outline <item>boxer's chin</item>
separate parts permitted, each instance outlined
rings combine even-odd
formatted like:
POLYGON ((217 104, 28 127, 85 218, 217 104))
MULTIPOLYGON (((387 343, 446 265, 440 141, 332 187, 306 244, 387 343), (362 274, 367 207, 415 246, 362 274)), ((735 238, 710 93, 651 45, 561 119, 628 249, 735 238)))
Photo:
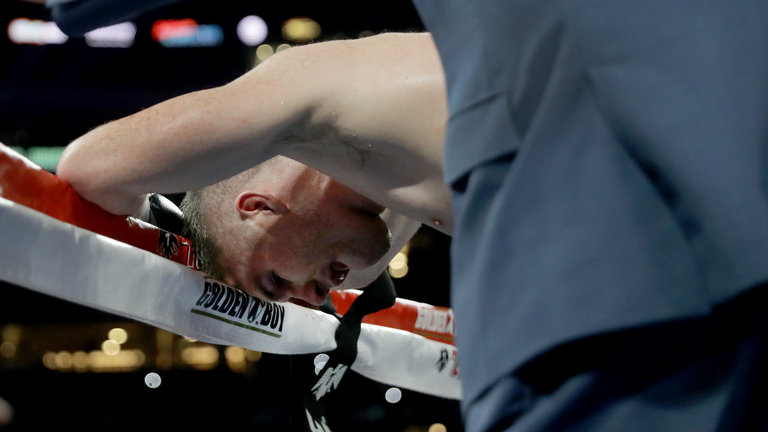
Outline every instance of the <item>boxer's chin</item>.
POLYGON ((348 262, 343 262, 351 268, 358 270, 372 266, 379 262, 390 250, 392 242, 392 236, 385 222, 379 216, 359 232, 350 248, 352 252, 348 262))

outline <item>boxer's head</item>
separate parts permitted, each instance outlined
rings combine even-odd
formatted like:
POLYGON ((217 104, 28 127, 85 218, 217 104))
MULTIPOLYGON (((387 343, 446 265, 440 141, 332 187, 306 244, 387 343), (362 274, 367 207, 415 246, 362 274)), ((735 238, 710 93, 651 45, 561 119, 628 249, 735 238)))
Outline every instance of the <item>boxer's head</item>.
POLYGON ((389 231, 380 216, 383 208, 323 174, 285 157, 276 157, 245 172, 217 184, 187 194, 182 205, 189 232, 205 271, 251 294, 270 300, 287 300, 297 298, 316 305, 321 304, 330 289, 341 284, 349 271, 371 266, 384 256, 389 247, 389 231))

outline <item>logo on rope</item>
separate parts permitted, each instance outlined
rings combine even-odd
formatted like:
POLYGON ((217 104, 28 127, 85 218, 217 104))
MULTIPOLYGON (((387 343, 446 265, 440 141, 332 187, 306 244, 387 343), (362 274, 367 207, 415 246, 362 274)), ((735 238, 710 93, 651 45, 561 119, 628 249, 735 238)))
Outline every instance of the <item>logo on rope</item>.
POLYGON ((161 252, 162 256, 168 259, 170 259, 176 255, 177 255, 180 247, 179 241, 176 236, 168 232, 161 231, 159 237, 158 244, 158 248, 161 252))
POLYGON ((199 270, 203 267, 195 253, 189 240, 185 238, 169 232, 160 230, 158 238, 157 248, 156 252, 160 255, 166 258, 185 265, 191 269, 199 270), (176 257, 181 254, 186 256, 176 257))
POLYGON ((452 377, 458 377, 458 367, 457 350, 451 350, 450 354, 447 348, 441 348, 439 358, 435 365, 439 371, 437 372, 442 372, 447 369, 450 364, 452 364, 449 374, 452 377))
POLYGON ((226 323, 274 337, 278 338, 282 336, 285 313, 285 307, 276 303, 272 303, 250 296, 235 288, 210 280, 205 280, 203 291, 190 312, 215 319, 226 323))
POLYGON ((447 336, 453 337, 454 331, 453 313, 450 309, 446 310, 442 310, 429 307, 419 307, 416 320, 414 324, 414 329, 419 333, 439 339, 443 339, 447 336))
POLYGON ((348 368, 348 366, 343 364, 339 364, 334 368, 327 368, 322 376, 312 388, 311 390, 315 396, 316 400, 318 400, 330 392, 337 388, 340 382, 348 368))
POLYGON ((320 418, 316 420, 309 411, 305 409, 305 414, 306 414, 310 432, 331 432, 331 430, 327 424, 327 422, 324 416, 320 416, 320 418))

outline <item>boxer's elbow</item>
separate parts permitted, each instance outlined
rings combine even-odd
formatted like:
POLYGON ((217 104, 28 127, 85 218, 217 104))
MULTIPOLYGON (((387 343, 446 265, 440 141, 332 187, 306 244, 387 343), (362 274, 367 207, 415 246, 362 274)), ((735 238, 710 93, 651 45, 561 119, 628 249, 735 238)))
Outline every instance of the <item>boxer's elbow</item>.
POLYGON ((74 142, 64 149, 56 169, 56 175, 71 186, 78 192, 85 189, 88 185, 88 180, 92 176, 87 172, 90 164, 83 158, 82 151, 78 148, 78 144, 74 142))
POLYGON ((71 186, 79 195, 88 200, 115 214, 133 214, 136 206, 136 196, 126 191, 121 190, 110 174, 109 168, 90 157, 89 152, 81 147, 78 142, 73 142, 63 152, 56 169, 56 175, 62 180, 71 186))

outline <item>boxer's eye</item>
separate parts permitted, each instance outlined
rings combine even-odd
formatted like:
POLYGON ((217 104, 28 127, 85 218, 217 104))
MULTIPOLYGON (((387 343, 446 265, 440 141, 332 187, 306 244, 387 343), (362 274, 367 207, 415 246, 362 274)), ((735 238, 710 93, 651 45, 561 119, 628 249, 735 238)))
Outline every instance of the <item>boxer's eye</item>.
POLYGON ((349 271, 348 269, 342 270, 338 270, 331 268, 331 282, 336 285, 340 285, 346 278, 347 275, 349 271))
POLYGON ((285 285, 287 281, 279 276, 273 271, 271 273, 271 278, 273 282, 277 287, 281 287, 285 285))

